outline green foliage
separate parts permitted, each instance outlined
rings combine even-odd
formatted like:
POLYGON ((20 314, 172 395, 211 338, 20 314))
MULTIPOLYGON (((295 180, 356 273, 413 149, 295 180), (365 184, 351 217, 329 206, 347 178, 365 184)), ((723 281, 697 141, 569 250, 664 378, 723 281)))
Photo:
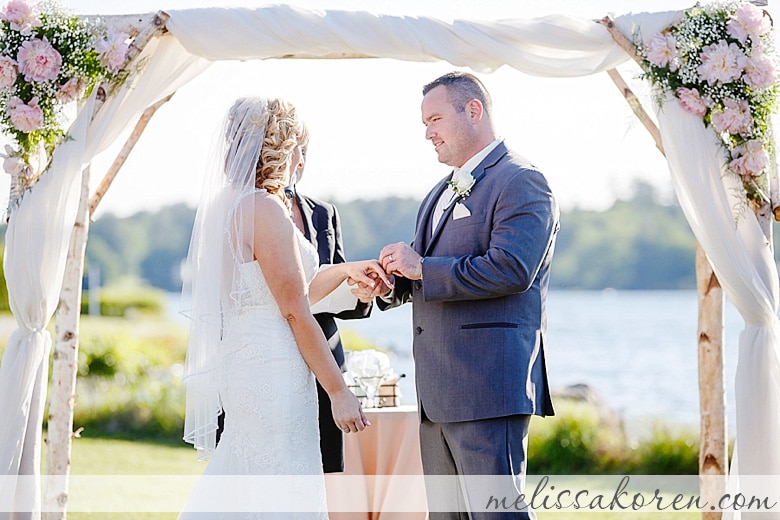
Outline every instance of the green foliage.
POLYGON ((556 416, 544 418, 534 417, 530 428, 528 452, 528 474, 633 474, 656 475, 664 474, 685 475, 694 475, 698 473, 698 434, 694 431, 684 430, 674 431, 670 428, 659 425, 655 427, 648 437, 631 442, 624 433, 622 425, 604 415, 594 406, 585 402, 564 399, 555 402, 556 416))
MULTIPOLYGON (((99 293, 100 297, 100 311, 103 316, 123 317, 133 314, 162 315, 165 310, 165 294, 162 290, 152 287, 141 285, 131 280, 125 279, 120 283, 107 287, 102 288, 99 293)), ((89 291, 82 292, 81 313, 86 315, 89 310, 89 291)))
POLYGON ((186 351, 187 335, 186 330, 168 321, 145 319, 92 318, 85 316, 82 320, 80 340, 77 393, 74 421, 74 428, 83 428, 91 435, 180 438, 183 426, 184 410, 184 389, 179 379, 186 351))
POLYGON ((347 258, 355 260, 377 258, 382 247, 389 244, 403 241, 409 243, 414 239, 415 220, 420 201, 410 198, 389 197, 384 199, 370 200, 357 200, 336 203, 341 219, 343 240, 347 258))
POLYGON ((595 407, 587 403, 568 400, 556 401, 556 416, 541 419, 534 416, 529 436, 529 474, 607 474, 615 471, 624 457, 625 439, 621 425, 611 424, 603 418, 595 407))
POLYGON ((632 472, 645 474, 664 475, 675 475, 698 474, 698 466, 699 436, 697 431, 683 429, 675 431, 667 425, 657 423, 654 427, 650 436, 638 445, 636 452, 637 468, 632 472))
POLYGON ((10 306, 8 297, 8 293, 4 271, 2 267, 5 253, 5 248, 3 243, 0 247, 0 312, 10 312, 10 306))
POLYGON ((602 212, 576 210, 563 214, 552 267, 551 284, 552 288, 581 289, 695 289, 695 240, 679 207, 660 205, 653 200, 654 194, 647 186, 638 185, 633 198, 627 201, 617 201, 609 210, 602 212))

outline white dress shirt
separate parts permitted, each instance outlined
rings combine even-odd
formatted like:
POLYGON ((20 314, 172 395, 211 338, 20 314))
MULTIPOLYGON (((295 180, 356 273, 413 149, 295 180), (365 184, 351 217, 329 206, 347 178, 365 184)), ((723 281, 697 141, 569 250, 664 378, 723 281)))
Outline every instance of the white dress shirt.
MULTIPOLYGON (((471 174, 473 171, 486 156, 501 142, 502 138, 497 138, 480 151, 465 162, 463 166, 454 170, 452 177, 453 181, 464 175, 471 174)), ((438 200, 432 216, 432 234, 435 232, 443 214, 456 198, 457 195, 452 186, 448 185, 438 200)))

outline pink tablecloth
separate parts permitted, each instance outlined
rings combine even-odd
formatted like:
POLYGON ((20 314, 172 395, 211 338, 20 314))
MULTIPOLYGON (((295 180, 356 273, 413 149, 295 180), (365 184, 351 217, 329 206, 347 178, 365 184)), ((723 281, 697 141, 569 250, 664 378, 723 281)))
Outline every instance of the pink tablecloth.
POLYGON ((328 474, 326 480, 331 520, 414 520, 427 518, 424 485, 420 455, 417 412, 415 406, 403 406, 366 410, 366 414, 372 425, 360 434, 349 434, 345 436, 345 474, 328 474))

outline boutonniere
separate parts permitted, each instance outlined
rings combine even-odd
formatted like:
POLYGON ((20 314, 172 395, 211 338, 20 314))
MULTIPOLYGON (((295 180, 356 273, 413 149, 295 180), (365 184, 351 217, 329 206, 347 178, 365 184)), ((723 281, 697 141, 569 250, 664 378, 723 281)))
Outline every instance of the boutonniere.
POLYGON ((447 182, 456 195, 465 198, 470 194, 470 192, 476 181, 474 177, 469 172, 464 174, 458 174, 452 177, 454 178, 447 182))

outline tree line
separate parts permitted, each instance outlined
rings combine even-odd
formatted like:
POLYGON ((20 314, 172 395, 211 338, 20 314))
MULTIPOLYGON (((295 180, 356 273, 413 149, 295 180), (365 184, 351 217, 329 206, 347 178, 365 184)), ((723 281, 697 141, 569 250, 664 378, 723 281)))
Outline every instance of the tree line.
MULTIPOLYGON (((630 199, 617 201, 606 211, 575 210, 562 212, 550 282, 551 288, 588 290, 610 288, 631 290, 646 289, 695 289, 694 238, 678 206, 659 203, 655 193, 649 186, 639 185, 630 199)), ((98 267, 103 286, 131 277, 167 291, 178 291, 181 287, 180 266, 187 253, 195 209, 184 204, 175 204, 153 212, 144 211, 125 218, 107 214, 91 224, 87 253, 88 266, 98 267)), ((385 244, 412 240, 419 201, 411 198, 390 197, 376 200, 336 201, 341 219, 346 254, 349 259, 375 258, 385 244)))

